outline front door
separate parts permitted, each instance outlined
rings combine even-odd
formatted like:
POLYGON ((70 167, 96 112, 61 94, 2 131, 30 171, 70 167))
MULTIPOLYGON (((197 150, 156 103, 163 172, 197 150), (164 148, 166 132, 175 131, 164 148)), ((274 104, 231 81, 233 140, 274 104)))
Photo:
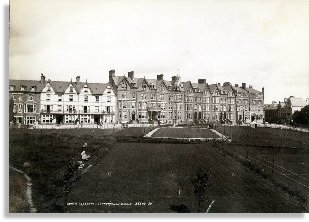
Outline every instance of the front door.
POLYGON ((98 116, 94 116, 94 122, 95 124, 99 124, 100 122, 100 117, 98 116))
POLYGON ((63 116, 61 115, 57 115, 56 118, 56 123, 59 124, 63 123, 63 116))

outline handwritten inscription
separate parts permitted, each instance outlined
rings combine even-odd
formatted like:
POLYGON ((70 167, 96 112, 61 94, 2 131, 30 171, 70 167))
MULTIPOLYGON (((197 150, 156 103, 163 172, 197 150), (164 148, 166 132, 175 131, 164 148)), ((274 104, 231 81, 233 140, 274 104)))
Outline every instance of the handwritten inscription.
POLYGON ((152 202, 143 202, 139 201, 135 202, 113 202, 109 201, 111 202, 71 202, 67 203, 67 206, 150 206, 154 203, 152 202))

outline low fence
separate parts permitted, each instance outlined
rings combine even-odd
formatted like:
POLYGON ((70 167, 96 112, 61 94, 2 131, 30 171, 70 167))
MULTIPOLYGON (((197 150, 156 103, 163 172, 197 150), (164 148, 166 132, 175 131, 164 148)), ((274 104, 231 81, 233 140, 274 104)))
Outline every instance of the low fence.
POLYGON ((146 128, 151 127, 155 127, 159 125, 157 124, 100 124, 102 125, 94 124, 63 124, 59 125, 53 124, 37 124, 39 125, 30 126, 27 128, 34 129, 75 129, 79 128, 98 129, 106 129, 121 128, 125 128, 144 127, 146 128))
POLYGON ((80 128, 91 129, 109 129, 118 128, 122 128, 122 125, 120 124, 105 124, 101 125, 93 124, 73 124, 57 125, 49 124, 51 125, 45 124, 40 124, 32 127, 32 128, 37 129, 76 129, 80 128))

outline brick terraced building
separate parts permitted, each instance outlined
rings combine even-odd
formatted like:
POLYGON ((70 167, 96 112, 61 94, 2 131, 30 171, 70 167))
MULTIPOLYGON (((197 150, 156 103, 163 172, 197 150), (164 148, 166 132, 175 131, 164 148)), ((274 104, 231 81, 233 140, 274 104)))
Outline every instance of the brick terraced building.
POLYGON ((263 106, 264 102, 264 87, 261 92, 243 83, 240 88, 237 83, 233 86, 230 82, 212 84, 208 84, 205 79, 198 79, 197 83, 189 81, 183 83, 179 75, 173 76, 170 81, 165 79, 163 74, 157 75, 157 79, 135 78, 133 70, 126 75, 118 76, 114 70, 109 70, 109 83, 95 83, 81 82, 78 75, 75 81, 56 81, 46 80, 42 73, 40 81, 28 80, 10 80, 9 87, 9 94, 14 102, 14 123, 32 125, 36 123, 43 124, 73 124, 80 123, 84 124, 125 123, 138 123, 181 124, 221 122, 230 123, 248 123, 253 121, 262 122, 264 118, 263 106))

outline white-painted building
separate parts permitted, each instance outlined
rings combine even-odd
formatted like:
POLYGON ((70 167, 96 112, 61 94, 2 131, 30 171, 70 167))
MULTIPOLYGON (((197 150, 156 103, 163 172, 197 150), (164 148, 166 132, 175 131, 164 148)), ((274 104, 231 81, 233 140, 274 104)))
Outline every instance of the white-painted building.
POLYGON ((109 84, 80 82, 80 76, 76 77, 76 82, 52 81, 48 80, 46 85, 41 94, 41 112, 40 124, 92 124, 111 123, 115 123, 116 99, 114 92, 109 84))

